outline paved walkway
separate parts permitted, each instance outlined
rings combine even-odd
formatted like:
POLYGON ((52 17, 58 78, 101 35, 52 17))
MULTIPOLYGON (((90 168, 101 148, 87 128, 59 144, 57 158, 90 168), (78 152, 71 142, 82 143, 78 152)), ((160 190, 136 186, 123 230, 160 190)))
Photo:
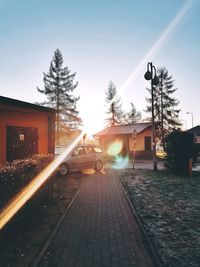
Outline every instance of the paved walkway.
POLYGON ((118 266, 125 267, 132 266, 143 267, 147 267, 155 266, 149 252, 146 247, 144 238, 134 216, 133 215, 119 183, 118 179, 112 171, 107 170, 105 174, 96 173, 87 177, 69 211, 65 217, 61 225, 45 255, 40 262, 39 266, 80 267, 92 266, 95 267, 111 266, 118 267, 118 266))

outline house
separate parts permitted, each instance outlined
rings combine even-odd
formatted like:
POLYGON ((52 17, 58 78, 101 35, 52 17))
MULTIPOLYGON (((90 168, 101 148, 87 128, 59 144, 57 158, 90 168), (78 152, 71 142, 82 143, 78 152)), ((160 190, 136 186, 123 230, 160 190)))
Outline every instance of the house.
POLYGON ((152 158, 152 124, 148 122, 145 123, 140 123, 124 125, 118 125, 109 127, 95 134, 96 135, 94 136, 99 138, 99 143, 109 154, 109 150, 113 143, 114 144, 120 143, 122 144, 120 153, 123 155, 128 155, 132 157, 134 153, 137 159, 142 158, 148 159, 152 158))
POLYGON ((13 99, 1 96, 0 97, 0 164, 3 164, 7 161, 24 158, 32 155, 36 153, 41 153, 45 154, 50 153, 54 153, 55 135, 55 110, 50 108, 45 107, 29 103, 13 99))
POLYGON ((195 138, 197 145, 198 143, 198 148, 200 152, 200 125, 198 125, 186 131, 193 134, 195 138))

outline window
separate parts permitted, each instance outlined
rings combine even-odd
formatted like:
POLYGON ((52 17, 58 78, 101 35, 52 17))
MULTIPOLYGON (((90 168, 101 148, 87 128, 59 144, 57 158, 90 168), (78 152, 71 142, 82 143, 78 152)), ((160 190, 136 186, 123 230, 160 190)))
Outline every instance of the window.
POLYGON ((84 152, 84 148, 82 147, 78 147, 74 150, 73 155, 74 156, 84 155, 85 153, 84 152))
POLYGON ((94 151, 97 153, 102 153, 103 152, 101 148, 99 147, 93 147, 94 151))

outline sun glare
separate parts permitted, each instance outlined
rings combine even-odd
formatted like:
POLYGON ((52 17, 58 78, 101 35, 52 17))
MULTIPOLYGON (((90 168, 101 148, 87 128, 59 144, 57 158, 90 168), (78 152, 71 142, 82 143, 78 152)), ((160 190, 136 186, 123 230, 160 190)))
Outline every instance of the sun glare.
POLYGON ((87 120, 89 121, 83 121, 83 131, 86 133, 87 137, 92 138, 94 134, 103 129, 99 127, 98 122, 97 125, 94 121, 90 120, 87 120))
POLYGON ((103 108, 101 107, 98 108, 99 103, 95 103, 94 101, 90 101, 89 103, 88 101, 83 104, 82 103, 80 114, 81 117, 83 122, 83 131, 88 135, 86 136, 91 137, 96 133, 104 129, 103 120, 104 117, 103 108))

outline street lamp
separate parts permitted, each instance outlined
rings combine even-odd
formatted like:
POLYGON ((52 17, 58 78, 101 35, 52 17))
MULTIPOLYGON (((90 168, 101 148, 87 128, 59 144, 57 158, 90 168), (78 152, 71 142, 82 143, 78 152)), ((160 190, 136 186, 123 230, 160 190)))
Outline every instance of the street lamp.
POLYGON ((153 157, 153 167, 154 171, 157 171, 157 167, 156 152, 155 132, 155 124, 154 107, 154 85, 158 85, 159 81, 159 80, 156 74, 156 69, 152 62, 148 62, 147 65, 147 71, 144 76, 145 79, 147 80, 151 80, 151 96, 152 114, 152 139, 153 157))
POLYGON ((192 118, 192 129, 193 127, 193 112, 186 112, 186 114, 191 114, 192 118))

